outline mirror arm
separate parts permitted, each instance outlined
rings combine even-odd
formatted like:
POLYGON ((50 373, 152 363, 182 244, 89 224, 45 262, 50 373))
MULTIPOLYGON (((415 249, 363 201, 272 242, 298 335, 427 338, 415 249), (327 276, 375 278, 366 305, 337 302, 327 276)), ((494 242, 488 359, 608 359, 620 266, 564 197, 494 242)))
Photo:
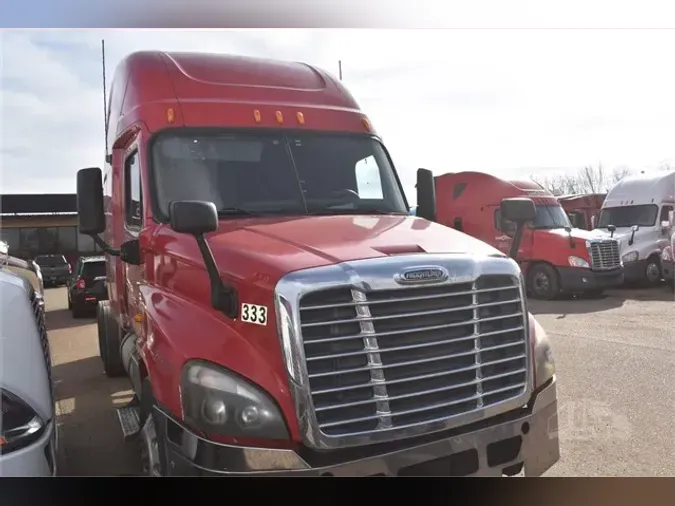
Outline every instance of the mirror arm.
POLYGON ((207 271, 210 282, 211 299, 211 303, 214 308, 221 311, 232 319, 236 318, 238 311, 238 305, 234 290, 224 285, 211 250, 203 234, 197 234, 195 237, 207 271), (228 298, 232 303, 228 303, 228 298))
POLYGON ((120 250, 112 248, 103 241, 98 234, 89 235, 99 247, 105 252, 112 256, 120 256, 120 250))
POLYGON ((516 224, 516 229, 509 253, 509 255, 513 260, 517 260, 517 255, 518 251, 522 238, 525 223, 521 222, 516 224))

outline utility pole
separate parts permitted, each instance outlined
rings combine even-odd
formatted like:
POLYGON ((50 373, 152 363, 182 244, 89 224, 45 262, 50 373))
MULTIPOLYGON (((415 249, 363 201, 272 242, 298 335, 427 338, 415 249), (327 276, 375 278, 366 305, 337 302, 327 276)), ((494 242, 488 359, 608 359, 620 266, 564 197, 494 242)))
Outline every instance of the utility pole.
POLYGON ((339 78, 339 80, 342 81, 342 63, 340 59, 338 62, 339 78))

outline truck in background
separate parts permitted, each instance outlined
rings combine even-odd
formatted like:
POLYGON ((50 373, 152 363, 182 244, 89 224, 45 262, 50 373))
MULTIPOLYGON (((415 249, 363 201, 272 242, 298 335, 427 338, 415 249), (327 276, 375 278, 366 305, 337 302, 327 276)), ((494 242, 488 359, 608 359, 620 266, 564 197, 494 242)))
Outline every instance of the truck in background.
MULTIPOLYGON (((432 222, 435 217, 434 181, 430 171, 418 170, 418 216, 410 216, 402 186, 385 147, 348 91, 331 75, 307 65, 224 55, 142 52, 125 57, 115 72, 111 91, 108 136, 113 150, 103 175, 99 168, 81 169, 77 177, 79 231, 91 235, 106 252, 109 299, 98 304, 100 354, 108 376, 127 375, 137 396, 134 402, 118 412, 125 436, 140 438, 145 469, 149 475, 495 475, 541 475, 559 459, 555 368, 547 335, 527 309, 522 274, 514 261, 487 244, 432 222)), ((536 212, 530 199, 504 200, 501 211, 521 228, 536 212)))
POLYGON ((567 215, 556 198, 549 192, 533 181, 508 181, 489 174, 469 171, 439 175, 435 178, 438 201, 438 222, 448 226, 460 230, 489 244, 504 252, 510 251, 515 233, 515 225, 501 215, 500 202, 506 198, 531 198, 536 205, 537 215, 535 220, 525 228, 517 257, 526 278, 528 291, 533 297, 541 299, 553 299, 561 293, 599 294, 607 288, 623 284, 623 268, 619 254, 619 243, 605 234, 573 228, 567 215))
POLYGON ((607 193, 592 193, 590 194, 579 194, 558 196, 557 198, 563 208, 567 214, 573 227, 586 230, 593 230, 596 226, 603 203, 607 193))
POLYGON ((660 254, 670 240, 672 226, 669 217, 675 206, 675 171, 661 171, 625 177, 610 189, 603 204, 597 227, 605 230, 614 229, 613 237, 619 240, 622 259, 625 266, 625 281, 636 282, 649 286, 654 286, 659 284, 663 276, 660 254))

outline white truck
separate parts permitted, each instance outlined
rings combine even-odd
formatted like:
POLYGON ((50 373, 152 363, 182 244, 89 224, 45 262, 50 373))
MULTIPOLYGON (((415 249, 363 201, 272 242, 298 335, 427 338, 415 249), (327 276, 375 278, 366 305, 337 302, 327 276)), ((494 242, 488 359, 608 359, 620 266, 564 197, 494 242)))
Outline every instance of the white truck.
POLYGON ((669 244, 673 225, 672 214, 675 207, 675 171, 660 171, 652 173, 644 173, 622 179, 609 191, 602 207, 597 228, 608 230, 620 243, 620 252, 625 269, 625 282, 638 282, 650 286, 658 285, 663 276, 661 257, 662 250, 669 244))
POLYGON ((45 324, 44 304, 41 292, 41 279, 36 286, 37 275, 29 263, 25 269, 13 262, 4 245, 0 244, 0 469, 0 477, 51 476, 56 475, 57 436, 55 414, 55 405, 51 375, 51 359, 45 324))

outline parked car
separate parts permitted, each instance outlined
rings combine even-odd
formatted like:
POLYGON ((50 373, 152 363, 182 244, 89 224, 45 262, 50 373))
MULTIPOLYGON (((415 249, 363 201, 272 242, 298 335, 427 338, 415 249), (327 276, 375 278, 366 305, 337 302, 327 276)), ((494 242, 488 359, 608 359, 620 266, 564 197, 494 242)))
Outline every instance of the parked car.
POLYGON ((55 417, 55 406, 51 376, 51 360, 44 317, 44 306, 41 302, 42 298, 28 279, 3 267, 0 271, 0 349, 1 370, 0 381, 0 405, 2 409, 0 428, 0 477, 51 476, 56 474, 57 431, 55 417))
POLYGON ((94 313, 96 309, 98 301, 104 300, 108 299, 105 258, 102 256, 94 257, 81 257, 76 261, 74 272, 67 284, 68 290, 68 307, 74 318, 79 317, 86 313, 94 313))
POLYGON ((28 281, 41 298, 44 296, 44 282, 40 267, 33 261, 28 261, 8 255, 9 248, 6 242, 0 240, 0 267, 4 269, 20 276, 28 281))
POLYGON ((37 255, 34 261, 40 267, 45 284, 52 286, 57 286, 66 284, 71 276, 72 270, 70 265, 63 255, 51 254, 47 254, 45 255, 37 255))

